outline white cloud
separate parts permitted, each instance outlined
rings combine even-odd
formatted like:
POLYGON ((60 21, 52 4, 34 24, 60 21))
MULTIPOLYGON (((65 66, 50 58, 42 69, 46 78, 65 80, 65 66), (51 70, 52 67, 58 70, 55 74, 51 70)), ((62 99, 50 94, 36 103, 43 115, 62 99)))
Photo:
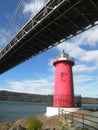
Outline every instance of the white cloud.
POLYGON ((54 59, 52 59, 54 58, 50 59, 48 64, 49 66, 53 66, 53 63, 54 59))
MULTIPOLYGON (((5 90, 19 92, 29 93, 40 94, 45 94, 45 95, 49 94, 53 94, 53 87, 54 81, 52 81, 50 77, 42 77, 42 78, 34 80, 27 80, 19 81, 11 80, 7 81, 7 82, 9 86, 10 87, 5 89, 5 90)), ((93 97, 97 95, 98 95, 96 90, 98 89, 97 87, 98 85, 97 78, 93 76, 89 76, 88 74, 88 76, 84 75, 76 75, 78 76, 74 76, 74 88, 75 94, 79 94, 78 95, 80 94, 82 96, 89 96, 93 97)), ((0 87, 0 90, 4 90, 4 88, 2 87, 0 87)))
POLYGON ((54 58, 50 59, 48 63, 50 72, 54 73, 55 70, 55 66, 54 68, 53 63, 54 59, 52 59, 54 58))
POLYGON ((85 75, 78 75, 74 76, 74 82, 77 84, 85 83, 89 81, 89 82, 92 81, 96 80, 94 76, 87 75, 83 74, 85 75))
POLYGON ((74 37, 68 41, 66 41, 63 43, 58 45, 57 48, 59 51, 63 51, 61 50, 65 49, 65 51, 69 53, 71 55, 75 56, 76 57, 80 57, 84 55, 85 55, 86 51, 87 53, 88 48, 83 49, 83 47, 81 47, 82 45, 85 46, 92 47, 93 50, 93 47, 92 46, 96 47, 98 44, 98 26, 95 26, 97 27, 92 27, 94 28, 90 29, 89 30, 82 33, 74 37))
POLYGON ((98 84, 96 76, 91 75, 93 76, 87 75, 83 74, 85 75, 80 75, 74 76, 74 88, 75 94, 80 94, 82 96, 88 97, 86 96, 91 97, 93 97, 97 95, 98 95, 96 90, 98 89, 98 84))
MULTIPOLYGON (((91 67, 87 69, 87 70, 91 69, 94 70, 98 67, 96 65, 98 65, 98 49, 97 51, 98 45, 97 47, 98 41, 98 35, 97 37, 98 29, 98 25, 97 27, 93 27, 95 28, 89 30, 85 32, 80 35, 79 35, 68 41, 63 42, 65 43, 60 44, 56 47, 58 51, 59 50, 61 52, 63 50, 73 57, 74 57, 76 62, 77 62, 78 59, 78 63, 76 64, 79 64, 79 61, 83 63, 82 64, 88 63, 92 63, 95 64, 95 66, 92 67, 88 66, 91 67), (92 47, 93 45, 94 47, 94 48, 92 47)), ((84 67, 82 65, 82 70, 84 67)), ((86 66, 85 68, 86 69, 86 66)))
POLYGON ((91 83, 87 85, 86 83, 79 85, 75 86, 75 89, 74 90, 76 95, 81 95, 83 97, 94 97, 98 98, 98 94, 96 90, 98 89, 97 85, 98 87, 98 83, 96 83, 92 82, 94 83, 90 82, 91 83))
POLYGON ((98 26, 97 26, 93 27, 93 28, 88 30, 77 36, 75 40, 79 41, 77 43, 80 45, 88 45, 92 47, 98 45, 98 35, 97 37, 98 33, 98 26))
POLYGON ((84 55, 86 52, 84 49, 80 48, 76 42, 76 41, 71 42, 69 41, 65 41, 67 42, 63 42, 63 43, 58 45, 57 48, 61 53, 62 50, 66 50, 64 51, 66 52, 70 55, 75 58, 79 58, 78 59, 83 56, 84 56, 84 55))
MULTIPOLYGON (((61 53, 62 50, 66 50, 64 51, 66 52, 76 59, 76 58, 81 61, 90 62, 98 63, 98 57, 97 59, 98 55, 98 50, 91 50, 89 51, 80 47, 80 46, 77 44, 76 46, 76 42, 73 41, 74 42, 65 42, 61 44, 58 45, 57 48, 61 53)), ((77 42, 77 43, 79 42, 77 40, 77 42)))
POLYGON ((1 50, 6 46, 16 33, 16 31, 17 33, 20 28, 18 25, 15 25, 14 22, 8 30, 4 29, 6 28, 0 27, 0 50, 1 50))
POLYGON ((42 0, 32 0, 28 3, 25 3, 24 6, 23 13, 27 13, 25 14, 30 13, 32 15, 36 13, 44 4, 44 1, 42 0))
POLYGON ((79 64, 81 65, 76 65, 73 67, 73 71, 76 72, 92 72, 97 70, 98 69, 97 66, 88 66, 84 64, 79 64))
POLYGON ((83 57, 81 57, 81 61, 90 62, 96 62, 94 63, 98 64, 98 50, 94 50, 90 51, 87 51, 83 57))
MULTIPOLYGON (((7 44, 7 39, 9 38, 6 38, 10 36, 7 36, 5 38, 5 34, 7 34, 3 32, 5 32, 5 29, 1 27, 0 28, 0 49, 1 51, 3 47, 7 44)), ((7 35, 10 33, 8 31, 8 34, 7 35)))
POLYGON ((9 85, 9 89, 10 91, 23 92, 27 93, 42 94, 46 94, 44 95, 49 94, 53 94, 53 82, 49 80, 49 77, 45 78, 44 76, 44 78, 33 80, 29 80, 17 81, 11 80, 13 81, 7 81, 9 85))

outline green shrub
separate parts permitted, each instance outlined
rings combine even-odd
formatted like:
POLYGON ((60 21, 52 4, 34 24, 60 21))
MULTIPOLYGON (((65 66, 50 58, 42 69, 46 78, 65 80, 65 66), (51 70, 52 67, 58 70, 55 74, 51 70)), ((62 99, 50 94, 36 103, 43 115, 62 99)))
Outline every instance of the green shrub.
POLYGON ((83 128, 80 130, 88 130, 88 128, 83 128))
POLYGON ((68 130, 68 128, 62 127, 62 129, 60 130, 68 130))
POLYGON ((33 117, 31 118, 29 118, 28 121, 27 130, 41 130, 42 126, 42 124, 37 118, 33 117))

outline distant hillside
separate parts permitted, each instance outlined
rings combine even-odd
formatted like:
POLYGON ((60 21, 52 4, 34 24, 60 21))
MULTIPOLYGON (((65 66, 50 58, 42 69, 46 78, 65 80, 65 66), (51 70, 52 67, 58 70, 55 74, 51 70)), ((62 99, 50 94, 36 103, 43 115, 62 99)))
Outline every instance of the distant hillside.
MULTIPOLYGON (((16 101, 20 101, 33 102, 37 102, 50 103, 48 104, 52 103, 53 95, 45 95, 35 94, 21 93, 14 92, 4 91, 0 91, 0 100, 5 100, 16 101)), ((83 103, 91 103, 92 104, 93 103, 98 104, 98 98, 83 97, 81 99, 82 104, 83 103)))
POLYGON ((87 104, 87 103, 90 104, 98 104, 98 98, 94 98, 86 97, 82 97, 82 103, 87 104))
POLYGON ((0 91, 0 100, 5 100, 16 101, 20 101, 33 102, 46 102, 50 101, 51 98, 52 100, 52 95, 45 95, 35 94, 21 93, 14 92, 4 91, 0 91))

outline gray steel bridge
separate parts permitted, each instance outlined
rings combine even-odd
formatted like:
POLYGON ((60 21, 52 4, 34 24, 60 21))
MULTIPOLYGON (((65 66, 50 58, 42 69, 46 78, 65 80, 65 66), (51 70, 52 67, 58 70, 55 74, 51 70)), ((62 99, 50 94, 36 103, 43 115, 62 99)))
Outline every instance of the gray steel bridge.
POLYGON ((13 38, 0 53, 0 74, 1 74, 19 64, 23 62, 31 57, 41 53, 46 50, 62 42, 63 39, 67 40, 68 39, 92 27, 98 24, 98 0, 49 0, 43 8, 26 24, 13 38))

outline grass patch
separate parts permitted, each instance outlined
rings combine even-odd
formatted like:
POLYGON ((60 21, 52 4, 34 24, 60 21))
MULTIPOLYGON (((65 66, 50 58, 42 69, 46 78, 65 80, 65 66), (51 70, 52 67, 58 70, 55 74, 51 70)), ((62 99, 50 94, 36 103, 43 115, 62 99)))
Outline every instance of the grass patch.
POLYGON ((59 125, 61 129, 62 130, 70 130, 68 129, 74 127, 74 124, 71 122, 59 121, 59 125))
POLYGON ((42 122, 39 121, 41 120, 36 119, 38 118, 32 117, 28 119, 27 130, 41 130, 42 128, 42 122))

